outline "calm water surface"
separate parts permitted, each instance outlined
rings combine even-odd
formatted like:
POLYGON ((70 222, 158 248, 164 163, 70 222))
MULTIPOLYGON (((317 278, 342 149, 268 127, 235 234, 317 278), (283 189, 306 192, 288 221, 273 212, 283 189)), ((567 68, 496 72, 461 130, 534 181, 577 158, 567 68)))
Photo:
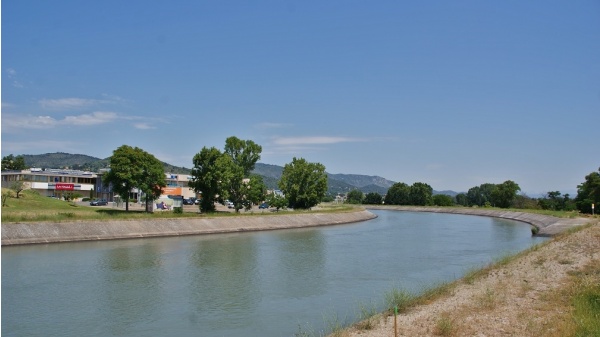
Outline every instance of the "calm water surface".
POLYGON ((523 250, 545 239, 531 237, 530 227, 522 223, 483 217, 448 214, 375 211, 379 218, 365 222, 330 227, 234 234, 2 247, 2 336, 292 336, 299 331, 319 334, 332 324, 352 322, 365 304, 382 310, 385 294, 395 288, 416 291, 440 282, 458 278, 470 269, 484 265, 504 255, 523 250))

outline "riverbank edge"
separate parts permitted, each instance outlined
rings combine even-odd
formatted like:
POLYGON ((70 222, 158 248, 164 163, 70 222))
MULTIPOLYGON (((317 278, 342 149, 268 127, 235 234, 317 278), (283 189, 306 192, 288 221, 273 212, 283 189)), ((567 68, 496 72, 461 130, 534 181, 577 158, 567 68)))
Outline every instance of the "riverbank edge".
POLYGON ((252 215, 205 218, 185 218, 130 220, 87 221, 63 222, 1 223, 1 246, 101 240, 126 239, 156 237, 211 234, 286 229, 325 226, 351 223, 369 220, 378 216, 364 209, 353 211, 343 212, 270 215, 252 215))
POLYGON ((414 206, 393 206, 365 205, 366 210, 388 210, 414 212, 424 212, 443 213, 492 217, 513 220, 523 222, 529 224, 538 229, 537 236, 549 237, 554 236, 574 227, 584 225, 591 221, 591 219, 585 218, 560 218, 541 214, 511 211, 505 211, 496 209, 474 208, 444 207, 414 206))
POLYGON ((573 227, 585 224, 591 220, 585 218, 567 219, 531 213, 475 208, 429 207, 415 206, 388 206, 368 205, 363 209, 348 212, 332 213, 313 213, 297 214, 236 216, 208 218, 181 218, 142 220, 87 221, 67 222, 14 223, 2 224, 1 246, 102 240, 210 234, 300 228, 344 224, 369 220, 378 217, 368 210, 388 210, 399 211, 444 213, 493 217, 514 220, 530 224, 539 230, 537 236, 553 236, 573 227))

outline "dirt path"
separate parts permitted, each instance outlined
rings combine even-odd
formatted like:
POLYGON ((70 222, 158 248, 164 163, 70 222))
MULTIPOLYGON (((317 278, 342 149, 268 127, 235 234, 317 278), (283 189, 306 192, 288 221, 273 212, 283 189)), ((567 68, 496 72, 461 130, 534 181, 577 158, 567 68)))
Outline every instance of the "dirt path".
MULTIPOLYGON (((595 225, 573 234, 557 236, 541 247, 532 250, 503 265, 486 272, 480 277, 472 279, 466 278, 461 281, 446 294, 431 303, 420 305, 410 309, 397 317, 398 336, 561 336, 560 328, 569 320, 569 300, 564 301, 567 305, 557 306, 557 297, 564 296, 564 291, 573 279, 572 275, 591 265, 600 271, 600 223, 596 221, 595 225)), ((374 329, 354 328, 335 334, 339 336, 383 337, 394 336, 394 316, 373 318, 374 329)))

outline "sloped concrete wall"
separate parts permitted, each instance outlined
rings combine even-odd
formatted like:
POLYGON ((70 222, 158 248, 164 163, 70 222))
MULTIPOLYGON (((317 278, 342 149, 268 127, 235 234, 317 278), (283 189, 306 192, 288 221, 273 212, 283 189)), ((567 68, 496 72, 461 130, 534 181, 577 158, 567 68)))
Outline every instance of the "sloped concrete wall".
POLYGON ((369 205, 366 209, 377 209, 403 211, 418 212, 426 212, 445 213, 482 216, 501 218, 519 221, 529 224, 539 229, 538 236, 552 236, 558 234, 567 229, 576 226, 586 224, 589 220, 585 218, 569 219, 555 217, 546 215, 521 212, 507 211, 492 209, 480 208, 440 207, 394 206, 383 206, 369 205))
POLYGON ((99 221, 85 221, 53 223, 49 222, 37 223, 2 223, 2 245, 45 243, 76 241, 117 239, 204 234, 281 229, 329 225, 357 222, 375 218, 374 214, 365 210, 355 212, 333 213, 306 213, 308 214, 234 216, 210 218, 183 218, 144 220, 99 221))

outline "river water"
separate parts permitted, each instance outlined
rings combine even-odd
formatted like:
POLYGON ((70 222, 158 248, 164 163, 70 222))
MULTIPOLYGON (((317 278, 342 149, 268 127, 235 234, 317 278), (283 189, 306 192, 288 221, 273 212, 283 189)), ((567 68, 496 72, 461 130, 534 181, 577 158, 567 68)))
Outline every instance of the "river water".
POLYGON ((466 215, 385 211, 376 210, 378 218, 360 223, 317 228, 179 237, 2 247, 1 323, 3 336, 291 336, 297 333, 319 335, 338 325, 354 321, 362 308, 384 309, 385 295, 395 289, 417 292, 427 287, 461 277, 465 272, 485 265, 500 257, 526 249, 544 239, 531 236, 529 225, 513 221, 466 215))

